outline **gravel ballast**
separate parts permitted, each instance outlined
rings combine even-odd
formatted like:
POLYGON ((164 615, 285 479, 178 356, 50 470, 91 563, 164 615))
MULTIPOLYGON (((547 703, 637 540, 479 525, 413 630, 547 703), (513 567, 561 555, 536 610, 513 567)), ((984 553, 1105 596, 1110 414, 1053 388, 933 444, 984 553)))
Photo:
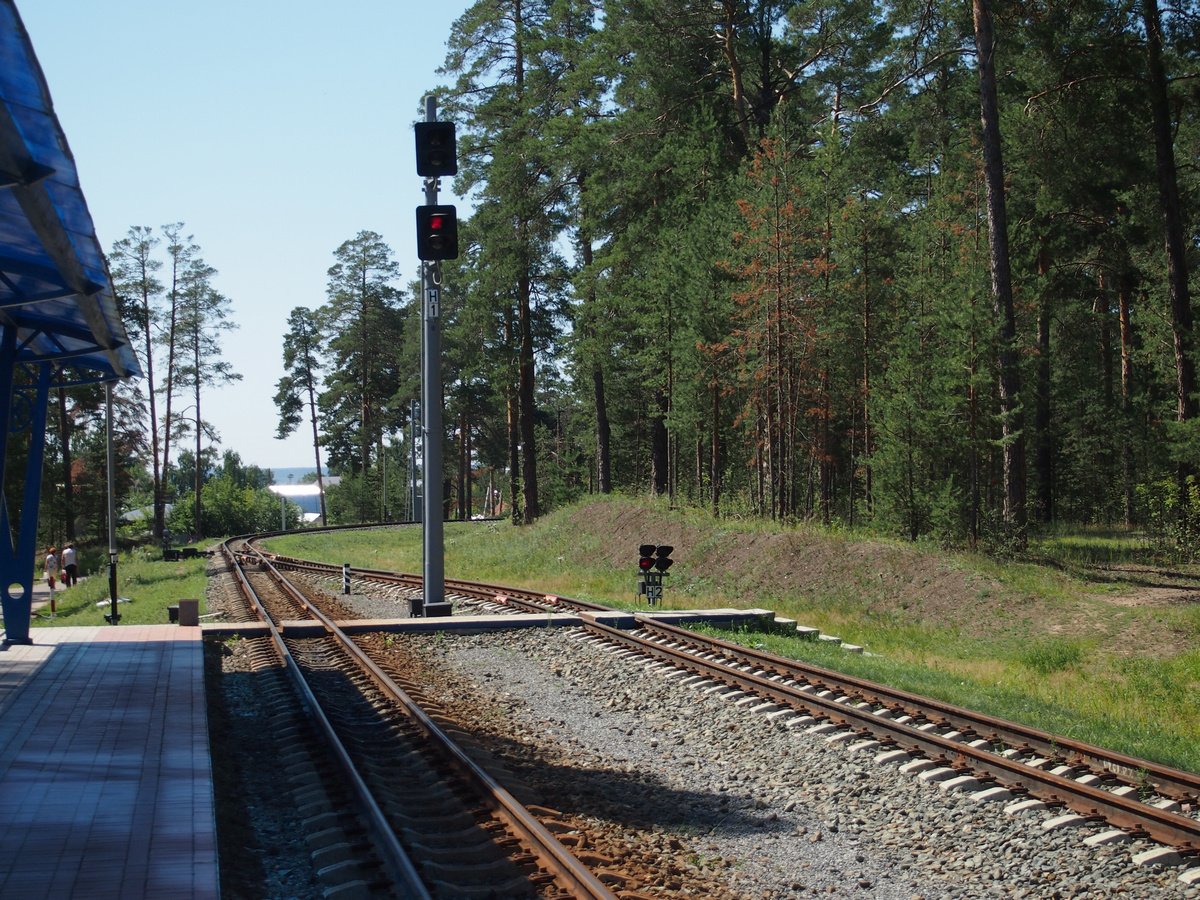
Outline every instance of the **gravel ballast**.
POLYGON ((564 768, 539 781, 542 761, 519 775, 540 793, 536 802, 562 810, 581 802, 595 805, 598 815, 648 820, 653 830, 688 845, 699 861, 720 861, 735 894, 749 898, 774 898, 816 893, 847 893, 878 898, 993 897, 1200 897, 1200 891, 1177 880, 1181 869, 1134 866, 1132 856, 1155 845, 1144 840, 1097 848, 1084 847, 1083 838, 1105 829, 1103 823, 1047 832, 1041 823, 1062 811, 1052 809, 1008 817, 1002 803, 981 803, 876 762, 877 750, 855 752, 698 690, 582 640, 577 629, 540 629, 473 635, 396 635, 393 640, 432 665, 429 692, 451 710, 470 696, 470 706, 500 709, 514 747, 553 747, 583 783, 603 785, 604 800, 582 795, 564 768))
MULTIPOLYGON (((1053 808, 1006 816, 1006 802, 982 803, 877 762, 878 749, 857 751, 757 713, 648 669, 643 659, 624 657, 581 639, 581 630, 539 628, 465 636, 446 633, 377 636, 387 651, 422 660, 427 692, 487 746, 491 761, 516 778, 518 799, 608 823, 627 823, 629 836, 649 848, 685 848, 695 865, 663 875, 661 897, 777 898, 832 894, 885 898, 1059 897, 1200 898, 1200 888, 1180 882, 1181 867, 1138 867, 1133 857, 1158 845, 1144 840, 1087 848, 1083 839, 1109 829, 1103 822, 1050 831, 1041 825, 1065 811, 1053 808), (714 877, 728 889, 712 891, 714 877)), ((390 591, 337 597, 366 619, 405 617, 408 600, 390 591)), ((646 896, 660 895, 658 889, 639 887, 646 896)))

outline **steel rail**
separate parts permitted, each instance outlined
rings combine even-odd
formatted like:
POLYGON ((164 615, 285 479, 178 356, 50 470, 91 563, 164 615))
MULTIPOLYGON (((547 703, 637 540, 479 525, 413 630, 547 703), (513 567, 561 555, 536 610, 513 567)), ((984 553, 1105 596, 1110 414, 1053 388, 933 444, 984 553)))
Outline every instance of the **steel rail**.
MULTIPOLYGON (((783 703, 811 709, 828 719, 884 743, 939 760, 956 769, 972 771, 1043 800, 1063 804, 1085 816, 1104 819, 1121 828, 1142 833, 1181 849, 1200 851, 1200 821, 1164 810, 977 748, 818 695, 729 668, 598 623, 586 623, 585 628, 699 674, 704 674, 783 703)), ((896 706, 927 721, 979 735, 983 739, 1056 757, 1066 757, 1086 766, 1088 759, 1119 779, 1137 784, 1148 783, 1165 796, 1194 800, 1200 791, 1200 776, 990 716, 797 661, 786 659, 657 621, 645 615, 635 615, 640 627, 674 639, 717 649, 747 665, 788 677, 794 676, 884 705, 896 706)), ((486 598, 528 598, 541 596, 560 605, 605 610, 610 607, 516 588, 447 579, 447 585, 462 593, 486 598)), ((356 570, 364 575, 400 577, 392 573, 356 570)))
POLYGON ((356 768, 349 754, 300 671, 278 628, 271 619, 243 571, 243 567, 227 541, 222 547, 244 594, 256 609, 262 620, 268 627, 272 641, 294 686, 300 694, 303 706, 330 748, 364 814, 370 833, 397 888, 415 900, 433 900, 408 854, 398 840, 392 827, 356 768))
POLYGON ((1122 780, 1137 786, 1150 784, 1162 795, 1182 800, 1196 800, 1200 795, 1200 775, 1133 757, 1070 738, 1053 735, 1045 731, 883 685, 802 662, 759 651, 718 638, 706 636, 644 616, 636 616, 639 626, 664 637, 695 642, 707 647, 716 647, 741 662, 787 675, 825 684, 869 702, 900 707, 910 714, 961 731, 973 734, 992 743, 1031 751, 1050 758, 1061 757, 1071 764, 1102 768, 1122 780))
POLYGON ((689 671, 721 681, 788 706, 804 708, 863 736, 907 751, 919 753, 966 774, 969 770, 1010 787, 1016 787, 1039 799, 1068 806, 1083 816, 1104 818, 1115 826, 1138 832, 1181 849, 1200 850, 1200 821, 1144 804, 929 732, 920 732, 907 725, 813 692, 732 668, 722 662, 706 660, 684 650, 676 649, 600 623, 586 623, 584 628, 611 641, 635 649, 689 671))
POLYGON ((508 824, 556 878, 559 884, 578 898, 595 898, 599 900, 616 900, 616 896, 507 791, 461 750, 400 686, 395 683, 352 639, 338 628, 335 622, 314 606, 284 578, 266 556, 259 554, 264 563, 283 587, 305 606, 322 625, 367 672, 380 689, 397 703, 450 760, 455 767, 469 778, 496 815, 508 824))

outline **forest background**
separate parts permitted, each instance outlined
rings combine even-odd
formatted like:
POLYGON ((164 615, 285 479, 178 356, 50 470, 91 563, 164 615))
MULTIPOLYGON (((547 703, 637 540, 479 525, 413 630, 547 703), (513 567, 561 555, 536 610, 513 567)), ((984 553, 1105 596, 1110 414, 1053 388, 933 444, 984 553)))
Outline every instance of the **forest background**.
MULTIPOLYGON (((1150 528, 1183 555, 1195 554, 1200 510, 1192 275, 1200 264, 1200 72, 1200 3, 1129 2, 760 2, 660 0, 490 0, 476 3, 454 24, 437 94, 442 118, 458 124, 459 171, 452 192, 472 199, 472 215, 460 223, 461 256, 441 264, 446 515, 505 515, 522 524, 588 493, 651 492, 722 515, 814 521, 1003 552, 1021 549, 1032 523, 1119 523, 1150 528)), ((131 228, 109 255, 115 285, 147 378, 118 392, 121 505, 151 510, 149 531, 214 535, 277 527, 278 502, 261 493, 271 476, 221 449, 203 417, 204 389, 239 377, 219 356, 230 300, 216 292, 203 253, 180 224, 131 228)), ((331 523, 406 517, 411 403, 419 394, 420 289, 402 283, 394 254, 379 235, 363 230, 334 250, 324 306, 294 311, 280 347, 288 374, 276 385, 280 433, 312 428, 315 469, 342 476, 328 494, 331 523)), ((54 398, 41 527, 49 542, 103 535, 104 434, 101 397, 63 389, 54 398)))

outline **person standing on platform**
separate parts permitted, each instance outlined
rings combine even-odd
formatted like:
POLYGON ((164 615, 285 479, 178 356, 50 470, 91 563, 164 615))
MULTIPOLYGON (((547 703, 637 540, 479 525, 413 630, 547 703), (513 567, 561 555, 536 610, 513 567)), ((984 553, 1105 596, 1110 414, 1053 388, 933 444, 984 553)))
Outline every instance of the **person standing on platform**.
POLYGON ((69 587, 77 584, 77 564, 76 553, 73 543, 68 543, 63 549, 61 558, 63 575, 62 579, 64 586, 69 587))
POLYGON ((51 592, 54 591, 59 572, 59 560, 56 554, 56 548, 52 546, 48 548, 44 563, 44 573, 51 592))

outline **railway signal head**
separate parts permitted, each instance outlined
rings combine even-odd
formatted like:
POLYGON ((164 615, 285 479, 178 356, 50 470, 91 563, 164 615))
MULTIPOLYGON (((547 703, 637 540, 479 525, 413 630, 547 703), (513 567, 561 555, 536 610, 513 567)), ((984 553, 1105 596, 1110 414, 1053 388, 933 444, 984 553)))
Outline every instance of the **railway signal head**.
POLYGON ((418 258, 426 261, 458 258, 458 237, 456 209, 453 205, 426 205, 417 207, 416 212, 418 258))
POLYGON ((417 174, 432 178, 457 174, 455 125, 451 122, 417 122, 415 126, 416 144, 416 158, 417 174))
POLYGON ((670 554, 674 548, 668 545, 641 544, 639 548, 639 569, 643 572, 648 572, 652 569, 664 574, 673 564, 670 554))

